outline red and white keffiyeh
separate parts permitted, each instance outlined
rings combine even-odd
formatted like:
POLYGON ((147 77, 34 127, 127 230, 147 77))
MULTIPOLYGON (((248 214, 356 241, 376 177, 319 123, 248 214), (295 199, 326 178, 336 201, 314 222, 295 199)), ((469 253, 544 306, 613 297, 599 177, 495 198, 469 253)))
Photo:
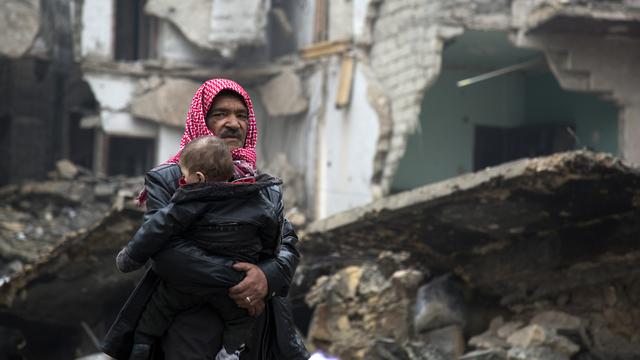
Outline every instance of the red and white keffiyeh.
MULTIPOLYGON (((223 90, 230 90, 239 94, 243 98, 248 110, 248 124, 244 147, 232 150, 232 156, 235 166, 235 177, 240 178, 254 176, 256 167, 256 154, 255 149, 257 141, 257 129, 253 105, 248 93, 237 83, 231 80, 218 78, 206 81, 195 93, 188 111, 186 120, 185 131, 181 140, 179 150, 175 156, 167 160, 164 164, 173 163, 178 163, 181 152, 186 145, 191 141, 199 137, 209 135, 214 135, 207 126, 206 121, 206 116, 212 104, 214 98, 223 90)), ((139 204, 143 204, 146 200, 146 191, 144 188, 138 197, 139 204)))

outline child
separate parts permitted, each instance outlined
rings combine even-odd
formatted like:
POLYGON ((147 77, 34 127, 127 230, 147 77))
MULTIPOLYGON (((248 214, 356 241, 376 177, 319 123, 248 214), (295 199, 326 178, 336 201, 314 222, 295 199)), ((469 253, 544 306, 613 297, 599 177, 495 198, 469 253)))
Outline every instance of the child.
POLYGON ((259 253, 271 251, 275 253, 279 245, 279 219, 275 218, 274 205, 261 194, 261 190, 282 182, 266 174, 258 175, 254 182, 230 183, 234 169, 231 155, 223 141, 213 136, 205 136, 194 140, 185 146, 180 156, 181 186, 175 193, 170 204, 156 212, 149 220, 144 223, 124 249, 117 255, 116 262, 119 271, 128 272, 142 267, 147 260, 165 247, 184 242, 193 242, 213 256, 227 257, 231 260, 215 277, 221 282, 217 288, 195 284, 174 284, 162 281, 155 290, 143 313, 135 331, 133 348, 130 359, 148 359, 153 341, 163 334, 177 313, 204 303, 210 303, 224 321, 223 346, 215 359, 239 359, 239 354, 251 333, 254 320, 245 309, 239 308, 227 295, 227 289, 242 280, 243 275, 231 269, 233 261, 257 263, 259 253))

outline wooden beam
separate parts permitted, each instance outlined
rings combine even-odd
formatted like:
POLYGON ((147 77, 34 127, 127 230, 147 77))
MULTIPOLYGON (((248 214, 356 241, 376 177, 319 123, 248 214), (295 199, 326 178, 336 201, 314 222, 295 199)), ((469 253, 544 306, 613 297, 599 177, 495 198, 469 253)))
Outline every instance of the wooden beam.
POLYGON ((339 82, 336 99, 336 108, 343 108, 349 105, 351 91, 353 80, 353 73, 355 62, 354 56, 347 54, 343 56, 340 72, 339 82))
POLYGON ((307 59, 314 59, 325 56, 345 52, 350 48, 351 44, 351 40, 341 40, 339 41, 327 41, 313 44, 301 50, 301 54, 302 58, 307 59))

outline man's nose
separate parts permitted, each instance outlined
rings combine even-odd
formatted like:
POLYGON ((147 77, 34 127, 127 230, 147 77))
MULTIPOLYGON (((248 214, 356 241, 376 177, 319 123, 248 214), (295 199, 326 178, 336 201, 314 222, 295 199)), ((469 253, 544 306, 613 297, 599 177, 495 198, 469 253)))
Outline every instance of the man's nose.
POLYGON ((225 126, 231 128, 236 129, 240 128, 240 121, 236 115, 231 114, 230 116, 229 114, 228 120, 225 124, 225 126))

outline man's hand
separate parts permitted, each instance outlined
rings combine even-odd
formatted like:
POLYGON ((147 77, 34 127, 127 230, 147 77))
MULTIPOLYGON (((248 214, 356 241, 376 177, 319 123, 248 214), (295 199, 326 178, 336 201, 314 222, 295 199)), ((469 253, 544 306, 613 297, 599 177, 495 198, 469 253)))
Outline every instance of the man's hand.
POLYGON ((254 264, 244 262, 234 263, 233 267, 235 270, 245 272, 245 278, 238 284, 229 289, 229 295, 236 303, 239 307, 247 309, 251 316, 258 316, 264 311, 265 305, 265 300, 268 290, 268 286, 266 277, 260 268, 254 264))

